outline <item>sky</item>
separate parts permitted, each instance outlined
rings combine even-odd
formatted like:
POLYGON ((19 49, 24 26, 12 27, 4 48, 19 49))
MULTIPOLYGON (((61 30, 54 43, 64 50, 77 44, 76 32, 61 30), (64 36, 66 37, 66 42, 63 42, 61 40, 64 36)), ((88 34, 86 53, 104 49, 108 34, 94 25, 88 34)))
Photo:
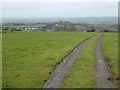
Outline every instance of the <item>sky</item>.
POLYGON ((34 18, 51 17, 49 18, 58 17, 117 17, 118 15, 118 0, 83 0, 85 1, 81 0, 3 0, 5 1, 0 1, 2 2, 2 6, 0 4, 0 7, 2 7, 2 11, 1 10, 0 15, 2 15, 3 18, 34 18))

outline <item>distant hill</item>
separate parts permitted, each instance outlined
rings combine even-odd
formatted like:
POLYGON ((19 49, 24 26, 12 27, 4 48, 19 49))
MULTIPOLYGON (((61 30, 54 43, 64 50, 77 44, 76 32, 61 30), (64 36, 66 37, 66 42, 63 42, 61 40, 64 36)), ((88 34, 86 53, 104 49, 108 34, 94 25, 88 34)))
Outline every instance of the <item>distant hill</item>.
POLYGON ((80 23, 95 24, 117 24, 118 22, 118 18, 116 17, 86 17, 82 18, 76 17, 78 18, 71 17, 73 18, 4 18, 2 19, 2 23, 40 23, 53 22, 66 21, 76 23, 80 23))

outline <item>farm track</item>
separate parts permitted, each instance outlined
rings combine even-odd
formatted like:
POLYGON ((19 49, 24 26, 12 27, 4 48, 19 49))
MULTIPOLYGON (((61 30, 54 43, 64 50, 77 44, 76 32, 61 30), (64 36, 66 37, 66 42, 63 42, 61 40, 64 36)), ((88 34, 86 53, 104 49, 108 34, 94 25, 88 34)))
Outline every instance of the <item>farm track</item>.
POLYGON ((105 61, 102 53, 101 44, 103 34, 101 33, 99 36, 98 40, 97 40, 95 52, 96 54, 96 72, 95 72, 96 86, 98 88, 116 88, 112 83, 110 80, 108 80, 110 76, 109 77, 109 72, 107 70, 107 65, 105 61))
POLYGON ((50 74, 49 78, 48 79, 44 84, 43 88, 60 88, 61 84, 62 84, 64 79, 67 75, 73 64, 75 60, 75 59, 80 52, 80 51, 85 45, 88 41, 95 37, 95 35, 93 35, 93 36, 85 40, 78 45, 69 53, 57 64, 55 65, 53 70, 50 74))

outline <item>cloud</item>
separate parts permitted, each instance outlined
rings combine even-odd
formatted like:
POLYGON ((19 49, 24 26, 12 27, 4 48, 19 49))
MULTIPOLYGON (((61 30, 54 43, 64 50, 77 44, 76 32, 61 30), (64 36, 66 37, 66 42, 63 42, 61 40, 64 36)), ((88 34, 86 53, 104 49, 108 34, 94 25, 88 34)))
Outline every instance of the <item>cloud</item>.
POLYGON ((102 16, 100 17, 105 16, 117 16, 117 3, 109 2, 110 3, 106 2, 98 2, 100 3, 96 2, 38 2, 40 3, 36 2, 28 2, 30 3, 26 2, 27 3, 20 2, 22 3, 17 2, 9 3, 11 2, 6 2, 5 4, 4 2, 3 9, 3 17, 93 17, 102 16))
POLYGON ((118 2, 120 0, 113 0, 115 1, 111 0, 1 0, 1 2, 118 2))

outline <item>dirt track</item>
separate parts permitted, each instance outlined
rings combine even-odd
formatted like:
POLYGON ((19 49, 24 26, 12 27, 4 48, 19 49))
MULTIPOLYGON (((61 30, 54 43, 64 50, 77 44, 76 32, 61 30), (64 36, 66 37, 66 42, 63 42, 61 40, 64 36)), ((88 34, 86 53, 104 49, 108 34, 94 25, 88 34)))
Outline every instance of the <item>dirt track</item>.
POLYGON ((95 54, 96 52, 96 74, 95 72, 96 86, 98 88, 115 88, 115 87, 109 79, 108 81, 109 75, 109 74, 107 70, 107 66, 105 62, 104 58, 102 54, 101 43, 103 34, 100 34, 100 35, 97 42, 96 47, 95 54))
MULTIPOLYGON (((95 36, 90 37, 89 39, 85 40, 81 43, 75 48, 72 50, 74 51, 72 51, 61 60, 61 62, 56 65, 54 70, 52 72, 48 79, 45 83, 43 87, 44 88, 60 88, 60 86, 63 82, 64 79, 67 75, 73 64, 75 59, 80 52, 81 50, 89 40, 93 38, 95 36)), ((102 54, 101 43, 103 34, 100 34, 96 44, 95 54, 96 56, 96 69, 95 76, 96 84, 96 88, 116 88, 112 83, 109 79, 108 81, 109 76, 109 72, 107 70, 107 66, 105 62, 104 58, 102 54)))
POLYGON ((59 64, 55 66, 55 68, 51 74, 48 79, 45 83, 43 87, 44 88, 60 88, 60 86, 62 83, 64 79, 67 75, 72 66, 75 59, 79 53, 80 51, 88 41, 94 37, 95 36, 90 37, 89 39, 85 40, 81 43, 75 48, 72 50, 74 51, 72 51, 67 55, 66 56, 66 57, 62 59, 62 60, 59 64))

